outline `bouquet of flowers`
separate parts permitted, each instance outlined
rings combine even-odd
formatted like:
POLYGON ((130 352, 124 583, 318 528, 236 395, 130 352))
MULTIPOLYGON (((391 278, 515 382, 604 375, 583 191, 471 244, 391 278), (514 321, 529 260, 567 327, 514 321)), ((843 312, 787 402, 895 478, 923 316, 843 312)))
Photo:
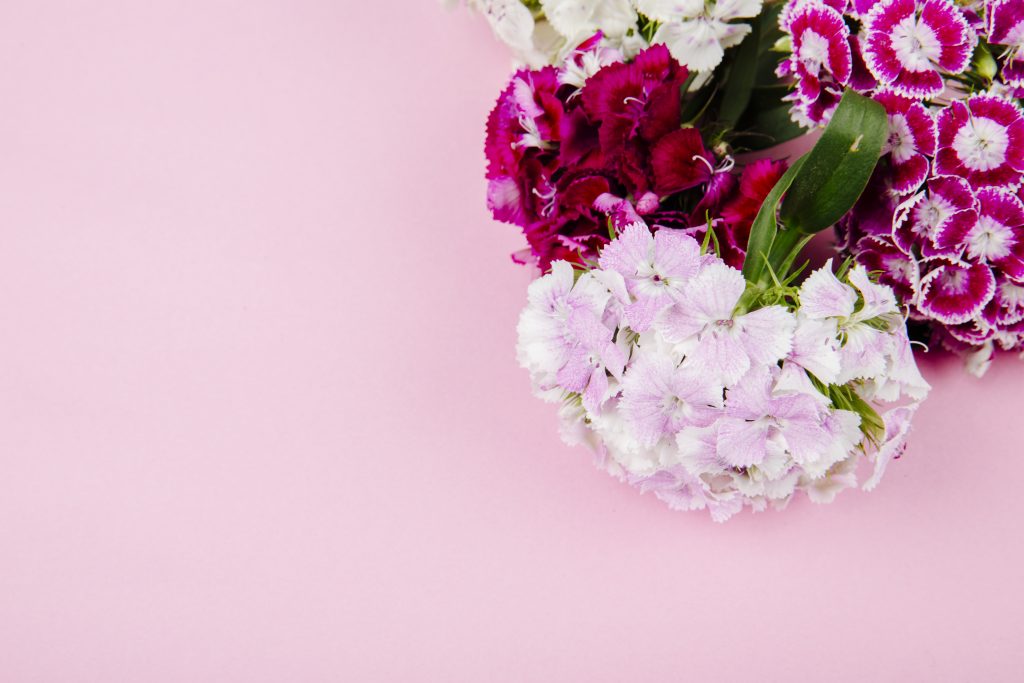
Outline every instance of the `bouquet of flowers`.
POLYGON ((756 510, 784 506, 799 490, 818 503, 855 484, 860 462, 869 470, 863 488, 872 489, 904 446, 915 410, 930 390, 916 367, 911 345, 963 354, 971 371, 983 373, 996 349, 1024 350, 1024 117, 1017 98, 1024 93, 1024 0, 955 2, 944 0, 469 0, 521 62, 486 121, 487 201, 496 219, 521 227, 529 246, 512 257, 539 270, 519 324, 518 356, 540 397, 559 402, 564 438, 589 445, 607 470, 679 509, 706 509, 719 521, 748 505, 756 510), (814 270, 802 252, 815 233, 834 233, 837 255, 814 270))

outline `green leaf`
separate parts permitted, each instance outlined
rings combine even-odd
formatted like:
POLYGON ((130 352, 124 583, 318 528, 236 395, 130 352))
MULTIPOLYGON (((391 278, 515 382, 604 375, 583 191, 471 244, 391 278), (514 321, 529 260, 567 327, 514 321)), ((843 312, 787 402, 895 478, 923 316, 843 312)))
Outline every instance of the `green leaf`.
POLYGON ((762 204, 752 224, 748 240, 746 256, 743 266, 743 273, 748 282, 757 282, 763 273, 775 240, 778 226, 776 216, 779 203, 784 193, 789 189, 805 163, 807 155, 796 161, 777 182, 762 204))
POLYGON ((734 126, 746 109, 750 101, 757 71, 760 42, 759 35, 759 24, 754 22, 750 33, 739 46, 731 67, 724 87, 719 114, 719 122, 728 129, 734 126))
POLYGON ((805 158, 802 171, 794 181, 781 208, 780 217, 788 229, 812 234, 830 227, 851 209, 864 190, 877 163, 888 134, 886 114, 881 104, 848 89, 819 140, 805 158))

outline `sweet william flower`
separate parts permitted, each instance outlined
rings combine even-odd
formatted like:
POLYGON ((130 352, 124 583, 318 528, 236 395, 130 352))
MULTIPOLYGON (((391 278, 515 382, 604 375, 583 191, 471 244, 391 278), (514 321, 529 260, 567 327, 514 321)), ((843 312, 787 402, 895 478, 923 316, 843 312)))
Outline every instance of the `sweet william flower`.
POLYGON ((598 31, 619 42, 631 31, 636 31, 637 18, 636 11, 629 0, 541 0, 540 4, 549 23, 570 45, 574 45, 598 31))
POLYGON ((652 43, 663 43, 668 47, 674 57, 688 68, 698 72, 707 72, 718 66, 723 58, 725 49, 738 45, 750 32, 750 25, 732 22, 738 19, 753 18, 761 12, 762 0, 636 0, 637 7, 641 13, 660 24, 652 39, 652 43))
POLYGON ((893 189, 897 194, 905 195, 914 191, 921 186, 929 172, 929 157, 935 154, 937 142, 937 131, 935 122, 928 110, 919 102, 901 96, 892 91, 883 91, 874 95, 874 99, 882 104, 886 110, 889 129, 889 135, 882 154, 888 154, 892 168, 893 177, 892 182, 893 189))
POLYGON ((849 40, 850 32, 844 21, 841 13, 826 5, 805 3, 787 17, 786 24, 792 37, 792 55, 780 64, 780 75, 794 75, 798 80, 798 87, 802 96, 810 100, 816 99, 821 93, 823 79, 830 80, 840 86, 848 85, 852 71, 852 58, 849 40))
POLYGON ((943 73, 959 74, 967 67, 977 38, 953 0, 882 0, 873 4, 864 19, 864 40, 861 45, 867 67, 875 78, 898 93, 911 98, 931 97, 940 94, 944 88, 943 73))
POLYGON ((706 368, 711 376, 726 384, 736 383, 755 364, 765 365, 779 361, 790 352, 795 324, 793 317, 781 306, 769 306, 747 313, 737 313, 736 308, 747 284, 741 273, 721 262, 706 265, 683 291, 675 304, 664 312, 656 324, 660 332, 669 343, 676 344, 694 362, 706 368))
POLYGON ((701 265, 700 248, 690 236, 667 229, 659 230, 653 236, 645 223, 637 222, 626 227, 616 240, 603 249, 599 262, 603 272, 615 272, 622 278, 626 291, 619 295, 624 300, 623 320, 635 332, 645 332, 659 313, 671 305, 697 273, 701 265))
POLYGON ((966 236, 966 255, 968 259, 989 264, 1012 281, 1024 282, 1024 203, 1014 194, 994 188, 984 188, 977 193, 979 204, 979 219, 966 236))
POLYGON ((545 393, 559 385, 558 373, 568 364, 579 344, 575 331, 579 328, 580 312, 601 320, 610 297, 610 291, 592 275, 584 274, 577 280, 572 266, 566 261, 555 261, 549 275, 534 281, 528 289, 528 305, 521 314, 517 328, 519 337, 517 354, 520 364, 530 370, 538 390, 545 393))
POLYGON ((998 0, 988 3, 988 40, 990 44, 1003 46, 1007 51, 1002 60, 1001 79, 1007 85, 1017 88, 1024 86, 1024 55, 1020 54, 1024 46, 1024 0, 998 0))
POLYGON ((721 407, 724 387, 695 363, 674 364, 669 356, 656 353, 644 353, 642 349, 629 375, 623 382, 621 408, 640 442, 646 446, 652 446, 665 437, 674 440, 679 430, 688 426, 707 426, 717 418, 714 408, 721 407))
POLYGON ((822 445, 828 441, 830 434, 824 427, 821 404, 808 394, 797 393, 778 396, 772 393, 776 372, 766 365, 759 365, 746 374, 728 393, 724 417, 719 424, 717 447, 719 458, 739 468, 760 465, 771 456, 789 455, 796 464, 818 459, 822 452, 822 445))
POLYGON ((984 186, 1016 188, 1024 172, 1024 115, 1017 105, 1005 99, 989 95, 975 95, 965 102, 955 101, 940 112, 938 119, 938 150, 935 160, 935 174, 955 175, 966 179, 973 187, 984 186))

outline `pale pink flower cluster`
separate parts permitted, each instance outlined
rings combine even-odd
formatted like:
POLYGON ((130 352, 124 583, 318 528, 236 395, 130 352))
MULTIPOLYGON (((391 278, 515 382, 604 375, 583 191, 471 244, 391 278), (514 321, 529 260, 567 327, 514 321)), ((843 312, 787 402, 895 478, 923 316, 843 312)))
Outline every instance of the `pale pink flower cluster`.
POLYGON ((692 237, 665 228, 652 235, 646 225, 635 222, 604 248, 597 267, 584 271, 564 261, 554 262, 550 273, 533 282, 518 327, 518 359, 531 375, 537 395, 562 403, 563 437, 569 442, 590 444, 607 470, 656 495, 677 510, 707 509, 715 520, 724 521, 747 505, 756 510, 783 506, 800 490, 815 502, 830 502, 838 491, 856 485, 856 470, 863 454, 874 466, 864 488, 874 488, 890 460, 901 453, 914 411, 930 389, 914 364, 904 324, 892 290, 871 281, 863 267, 856 266, 840 281, 828 265, 810 274, 799 287, 778 298, 784 303, 747 310, 739 304, 747 286, 741 273, 702 249, 692 237))

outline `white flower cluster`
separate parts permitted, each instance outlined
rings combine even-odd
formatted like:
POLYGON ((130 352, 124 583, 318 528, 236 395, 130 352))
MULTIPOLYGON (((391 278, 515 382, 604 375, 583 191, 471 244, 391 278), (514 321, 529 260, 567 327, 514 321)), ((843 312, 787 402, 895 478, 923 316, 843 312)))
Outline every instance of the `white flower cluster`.
MULTIPOLYGON (((652 43, 664 43, 679 62, 693 71, 707 73, 722 61, 725 49, 739 44, 750 31, 749 25, 734 22, 740 19, 756 17, 762 9, 762 0, 536 0, 530 3, 519 0, 466 0, 466 4, 486 17, 496 36, 511 47, 520 61, 532 68, 560 64, 583 42, 599 31, 603 35, 602 44, 618 51, 627 60, 649 45, 641 33, 640 14, 656 24, 652 39, 652 43)), ((443 0, 450 5, 458 4, 458 0, 443 0)))
POLYGON ((783 506, 801 489, 815 502, 830 502, 838 491, 855 485, 859 456, 864 455, 875 464, 865 489, 876 486, 890 460, 901 452, 914 410, 930 389, 916 367, 892 290, 871 281, 863 267, 854 267, 842 281, 831 271, 831 263, 809 275, 799 288, 779 288, 779 303, 746 310, 744 276, 713 255, 703 253, 694 238, 665 228, 652 235, 644 224, 632 224, 602 251, 599 268, 581 272, 565 261, 555 262, 551 272, 531 284, 518 328, 519 363, 530 371, 536 393, 547 400, 564 402, 561 414, 565 441, 590 445, 608 471, 645 490, 650 490, 677 510, 707 509, 715 520, 725 520, 747 505, 756 510, 783 506))

